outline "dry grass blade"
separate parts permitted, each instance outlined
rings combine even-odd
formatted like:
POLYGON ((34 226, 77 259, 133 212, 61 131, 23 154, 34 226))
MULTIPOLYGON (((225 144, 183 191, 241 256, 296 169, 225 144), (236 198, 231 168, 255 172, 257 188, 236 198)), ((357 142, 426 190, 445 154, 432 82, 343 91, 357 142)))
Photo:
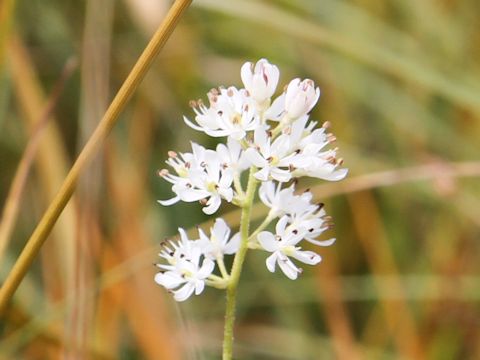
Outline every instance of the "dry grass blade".
POLYGON ((173 31, 182 14, 191 3, 187 0, 178 0, 173 5, 163 22, 142 54, 110 105, 105 115, 81 152, 66 178, 64 183, 59 192, 45 213, 11 271, 0 290, 0 315, 4 311, 7 304, 22 280, 41 247, 73 193, 78 178, 85 165, 89 163, 95 154, 98 148, 103 142, 116 122, 118 116, 143 78, 158 53, 173 31))
POLYGON ((5 203, 0 222, 0 263, 10 239, 10 238, 18 213, 21 202, 22 193, 42 135, 45 128, 61 96, 65 84, 77 67, 77 61, 73 58, 68 60, 63 70, 61 75, 54 88, 43 112, 35 127, 29 140, 15 174, 9 191, 5 203))

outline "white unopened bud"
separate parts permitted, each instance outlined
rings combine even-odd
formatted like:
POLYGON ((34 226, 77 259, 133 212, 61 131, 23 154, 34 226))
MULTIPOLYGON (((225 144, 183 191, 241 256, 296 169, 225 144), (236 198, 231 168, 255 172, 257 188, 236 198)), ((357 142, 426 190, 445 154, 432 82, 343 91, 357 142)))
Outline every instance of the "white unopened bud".
POLYGON ((276 66, 271 64, 265 59, 260 59, 255 65, 249 61, 243 65, 241 69, 241 77, 246 89, 254 100, 262 106, 275 92, 279 78, 279 70, 276 66))
POLYGON ((307 114, 314 107, 320 96, 320 89, 315 87, 314 82, 308 78, 302 81, 297 78, 290 82, 287 88, 285 96, 285 109, 290 119, 295 119, 307 114))

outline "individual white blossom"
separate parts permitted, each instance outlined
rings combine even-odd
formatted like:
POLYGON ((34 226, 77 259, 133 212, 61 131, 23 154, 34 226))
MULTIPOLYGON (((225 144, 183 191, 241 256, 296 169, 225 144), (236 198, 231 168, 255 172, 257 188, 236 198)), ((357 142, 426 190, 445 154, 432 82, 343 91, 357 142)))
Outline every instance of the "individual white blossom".
POLYGON ((289 152, 290 146, 288 137, 282 134, 272 142, 271 136, 269 134, 264 128, 260 127, 254 131, 254 142, 253 147, 251 147, 245 151, 246 158, 255 166, 260 169, 254 175, 258 180, 265 181, 272 179, 282 182, 286 182, 290 180, 292 175, 289 169, 290 161, 294 155, 289 152))
POLYGON ((271 64, 265 59, 261 59, 255 64, 248 62, 243 65, 241 69, 241 78, 246 90, 247 90, 255 101, 259 104, 259 108, 262 110, 269 105, 271 96, 274 94, 279 80, 279 71, 277 67, 271 64))
POLYGON ((166 260, 167 264, 156 264, 162 270, 155 275, 155 281, 173 293, 176 301, 184 301, 194 293, 198 296, 204 289, 205 285, 205 281, 213 272, 215 264, 212 260, 203 256, 203 250, 199 241, 193 241, 188 238, 184 230, 180 228, 181 241, 177 243, 171 241, 164 244, 160 256, 166 260))
POLYGON ((165 170, 160 171, 160 174, 164 179, 173 184, 172 189, 176 196, 168 200, 159 200, 161 204, 166 206, 171 205, 181 200, 187 202, 201 201, 204 206, 203 211, 207 214, 212 214, 217 211, 221 203, 222 198, 229 202, 232 201, 234 194, 231 187, 233 180, 233 173, 231 169, 222 167, 220 159, 217 153, 212 150, 208 150, 197 144, 192 143, 192 153, 180 154, 180 158, 175 152, 170 152, 170 157, 166 162, 173 167, 178 175, 174 175, 165 170))
POLYGON ((239 90, 234 87, 227 88, 213 89, 208 94, 210 104, 209 108, 200 101, 192 103, 196 115, 195 120, 197 124, 192 123, 188 118, 184 117, 184 121, 191 127, 196 130, 204 132, 213 137, 221 137, 230 136, 237 140, 243 139, 247 131, 251 131, 257 128, 260 123, 260 118, 256 108, 255 102, 244 88, 239 90))
POLYGON ((286 122, 290 122, 308 114, 317 102, 320 96, 320 89, 314 85, 313 81, 309 79, 300 80, 299 77, 291 81, 287 87, 286 91, 275 100, 267 111, 267 116, 272 120, 286 120, 286 122))
POLYGON ((213 260, 221 258, 225 255, 230 255, 237 252, 240 242, 240 234, 238 233, 231 238, 230 237, 231 230, 223 219, 217 218, 215 221, 214 225, 210 230, 210 238, 200 229, 199 231, 201 247, 205 256, 213 260))
POLYGON ((240 143, 232 137, 228 137, 226 144, 221 143, 217 145, 216 151, 220 160, 222 167, 231 169, 236 173, 240 173, 245 170, 249 167, 248 161, 245 159, 244 152, 240 143))
POLYGON ((290 140, 290 150, 297 154, 290 159, 290 163, 293 177, 309 176, 331 181, 337 181, 342 179, 347 175, 348 169, 337 169, 343 163, 343 159, 337 159, 336 156, 337 149, 330 149, 326 150, 325 147, 337 140, 331 133, 325 133, 330 123, 325 123, 323 127, 313 130, 314 122, 307 123, 306 118, 300 118, 291 125, 286 127, 285 131, 287 132, 290 140))
POLYGON ((284 216, 277 222, 275 235, 267 231, 260 232, 257 237, 258 241, 264 250, 272 253, 266 260, 266 264, 267 268, 270 272, 274 272, 277 264, 285 275, 294 281, 303 270, 296 266, 290 258, 293 258, 305 264, 314 265, 321 261, 321 257, 314 252, 302 250, 298 243, 303 239, 304 233, 296 229, 292 230, 288 229, 288 217, 284 216))
POLYGON ((268 181, 261 184, 259 190, 259 197, 264 204, 270 208, 269 216, 276 217, 281 217, 286 214, 295 214, 310 208, 317 208, 310 203, 311 198, 307 192, 300 195, 294 193, 295 189, 294 185, 282 189, 282 183, 276 184, 272 181, 268 181))

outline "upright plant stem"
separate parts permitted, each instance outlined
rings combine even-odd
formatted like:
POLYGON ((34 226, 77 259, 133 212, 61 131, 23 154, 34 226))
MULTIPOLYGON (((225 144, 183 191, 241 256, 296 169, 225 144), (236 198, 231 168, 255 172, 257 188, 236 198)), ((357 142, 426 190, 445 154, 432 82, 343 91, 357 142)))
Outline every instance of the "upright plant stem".
POLYGON ((245 199, 242 209, 240 227, 241 243, 238 251, 234 259, 230 276, 229 284, 227 288, 226 305, 225 321, 223 345, 223 360, 228 360, 232 359, 233 351, 233 330, 235 318, 236 300, 237 288, 246 253, 248 249, 249 227, 250 223, 251 211, 253 203, 255 191, 257 186, 257 180, 253 175, 256 171, 254 166, 250 170, 245 199))
POLYGON ((66 177, 59 191, 41 219, 6 279, 0 291, 0 314, 3 314, 8 302, 18 287, 43 244, 74 191, 79 175, 85 167, 91 161, 97 150, 116 123, 119 115, 142 80, 159 52, 173 31, 181 16, 190 4, 192 0, 176 0, 162 23, 139 58, 108 108, 104 116, 76 160, 66 177))

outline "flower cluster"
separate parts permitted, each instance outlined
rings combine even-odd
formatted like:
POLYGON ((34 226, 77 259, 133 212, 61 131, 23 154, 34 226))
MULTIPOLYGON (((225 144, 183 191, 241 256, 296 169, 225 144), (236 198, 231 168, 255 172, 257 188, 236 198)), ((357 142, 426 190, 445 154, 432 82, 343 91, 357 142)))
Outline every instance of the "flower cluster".
POLYGON ((319 263, 322 259, 317 253, 302 249, 302 242, 306 241, 318 246, 330 246, 335 239, 319 241, 318 237, 332 225, 331 218, 326 215, 323 205, 314 203, 312 193, 307 191, 297 195, 295 188, 296 179, 305 176, 334 181, 343 179, 348 171, 340 167, 343 161, 337 158, 337 149, 328 147, 336 139, 328 130, 328 122, 317 128, 317 122, 309 120, 309 114, 319 98, 321 92, 310 79, 293 79, 284 89, 283 93, 272 101, 279 79, 279 69, 262 58, 256 64, 246 63, 241 67, 241 77, 244 87, 240 89, 233 87, 213 89, 208 93, 208 105, 200 100, 191 103, 195 115, 194 119, 184 118, 185 124, 212 137, 226 138, 225 143, 221 143, 214 149, 207 149, 196 143, 191 142, 191 152, 178 153, 170 151, 166 162, 173 170, 162 169, 158 174, 172 184, 173 198, 159 201, 162 205, 171 205, 179 201, 192 202, 199 201, 205 214, 211 215, 217 212, 222 202, 229 202, 241 207, 247 206, 253 199, 244 188, 242 174, 249 168, 252 188, 259 184, 258 197, 269 209, 267 217, 253 232, 242 237, 240 233, 230 236, 230 229, 223 219, 217 217, 209 237, 200 229, 198 239, 190 240, 184 230, 179 228, 181 240, 164 242, 160 255, 164 260, 164 264, 158 264, 160 271, 155 278, 156 282, 173 292, 176 301, 183 301, 193 294, 200 294, 206 285, 222 288, 228 286, 230 275, 225 266, 223 259, 225 255, 237 254, 243 243, 245 248, 264 250, 270 254, 266 260, 267 270, 274 272, 277 265, 288 278, 295 280, 302 270, 292 260, 311 265, 319 263), (276 221, 273 232, 266 229, 276 221), (217 264, 220 275, 213 274, 217 264))

